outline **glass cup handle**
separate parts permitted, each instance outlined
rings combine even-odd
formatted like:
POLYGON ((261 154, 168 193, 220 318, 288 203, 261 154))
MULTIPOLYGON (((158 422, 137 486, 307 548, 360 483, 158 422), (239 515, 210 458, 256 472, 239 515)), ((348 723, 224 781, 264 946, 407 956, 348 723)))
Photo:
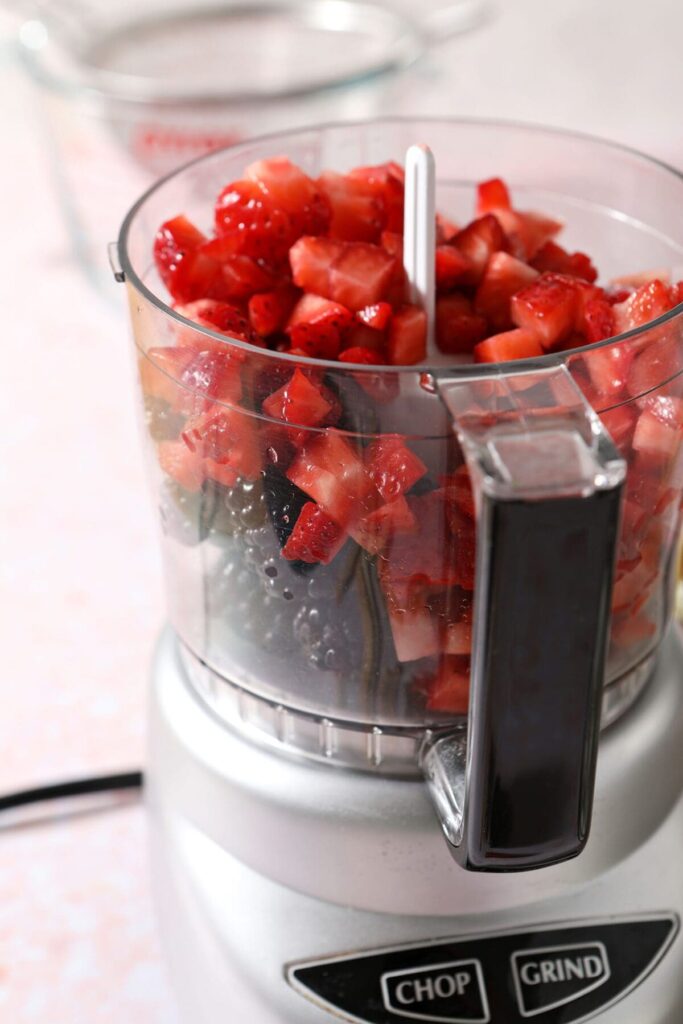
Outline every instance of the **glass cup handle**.
POLYGON ((464 379, 437 378, 436 389, 451 415, 471 476, 477 512, 476 576, 470 701, 467 730, 433 732, 423 748, 422 765, 445 834, 457 860, 469 870, 500 871, 527 870, 561 862, 578 854, 587 842, 591 818, 612 585, 625 467, 609 436, 563 365, 547 370, 464 379))

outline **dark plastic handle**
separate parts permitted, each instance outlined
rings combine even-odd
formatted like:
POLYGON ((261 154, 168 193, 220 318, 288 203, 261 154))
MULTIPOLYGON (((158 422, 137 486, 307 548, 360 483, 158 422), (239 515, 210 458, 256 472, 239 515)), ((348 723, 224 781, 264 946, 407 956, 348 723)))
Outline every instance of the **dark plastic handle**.
POLYGON ((532 375, 479 382, 439 382, 439 392, 451 412, 472 476, 477 504, 477 565, 471 699, 466 743, 461 732, 437 736, 425 751, 424 765, 447 837, 465 868, 492 871, 527 870, 561 862, 581 852, 590 828, 613 573, 625 467, 595 414, 585 402, 567 373, 561 368, 532 375))

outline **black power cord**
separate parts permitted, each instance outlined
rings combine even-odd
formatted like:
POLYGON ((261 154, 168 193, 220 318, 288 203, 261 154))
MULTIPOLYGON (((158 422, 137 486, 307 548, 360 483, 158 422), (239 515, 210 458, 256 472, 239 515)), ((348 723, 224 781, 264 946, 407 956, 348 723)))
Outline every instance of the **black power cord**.
POLYGON ((44 785, 0 796, 0 813, 31 805, 54 800, 67 799, 95 794, 120 792, 141 789, 144 779, 143 772, 138 769, 128 772, 83 778, 57 783, 44 785))

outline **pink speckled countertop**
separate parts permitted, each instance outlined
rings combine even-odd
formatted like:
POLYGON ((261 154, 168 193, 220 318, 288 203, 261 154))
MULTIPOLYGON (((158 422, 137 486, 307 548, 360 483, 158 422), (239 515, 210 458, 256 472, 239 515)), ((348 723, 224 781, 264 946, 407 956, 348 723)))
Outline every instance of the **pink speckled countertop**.
MULTIPOLYGON (((143 760, 146 678, 152 646, 164 616, 154 528, 137 442, 123 307, 109 306, 91 289, 73 263, 42 142, 36 130, 28 89, 17 67, 0 48, 0 117, 3 125, 1 291, 3 299, 0 466, 0 628, 4 665, 0 681, 0 792, 49 780, 138 766, 143 760)), ((0 1020, 21 1024, 174 1024, 176 1017, 154 930, 145 861, 145 822, 140 804, 113 811, 0 835, 0 1020)), ((441 48, 401 97, 404 111, 499 116, 548 122, 609 135, 683 166, 683 147, 677 98, 683 91, 683 65, 679 59, 683 7, 659 0, 644 4, 622 0, 578 0, 562 5, 540 0, 499 0, 499 12, 486 27, 441 48)))

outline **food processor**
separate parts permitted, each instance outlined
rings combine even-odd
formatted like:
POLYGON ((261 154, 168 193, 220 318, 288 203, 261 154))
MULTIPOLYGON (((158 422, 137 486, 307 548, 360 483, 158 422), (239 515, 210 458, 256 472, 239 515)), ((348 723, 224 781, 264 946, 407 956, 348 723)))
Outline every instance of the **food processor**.
POLYGON ((672 618, 683 476, 683 307, 608 342, 506 364, 468 365, 443 355, 423 366, 362 367, 258 348, 191 321, 171 306, 150 255, 157 225, 181 211, 202 227, 220 190, 254 160, 285 154, 311 175, 400 158, 413 143, 426 143, 435 156, 438 210, 458 222, 477 182, 500 172, 528 206, 567 221, 569 242, 589 247, 608 280, 638 268, 675 268, 683 262, 683 180, 676 172, 631 150, 570 133, 501 123, 399 119, 292 131, 212 153, 163 179, 131 209, 111 256, 115 272, 126 283, 135 345, 146 456, 160 518, 170 624, 159 643, 152 674, 147 784, 154 882, 163 940, 184 1018, 194 1023, 244 1019, 299 1024, 340 1020, 377 1024, 417 1021, 566 1024, 596 1018, 603 1024, 671 1024, 683 1020, 683 871, 683 654, 672 618), (280 556, 302 508, 298 483, 306 473, 309 487, 334 497, 346 527, 333 558, 313 564, 280 556), (300 368, 329 389, 342 410, 335 429, 287 421, 264 412, 264 402, 300 368), (410 538, 368 539, 367 468, 387 503, 407 492, 418 523, 410 538), (204 480, 177 461, 196 438, 197 417, 216 417, 204 480))

